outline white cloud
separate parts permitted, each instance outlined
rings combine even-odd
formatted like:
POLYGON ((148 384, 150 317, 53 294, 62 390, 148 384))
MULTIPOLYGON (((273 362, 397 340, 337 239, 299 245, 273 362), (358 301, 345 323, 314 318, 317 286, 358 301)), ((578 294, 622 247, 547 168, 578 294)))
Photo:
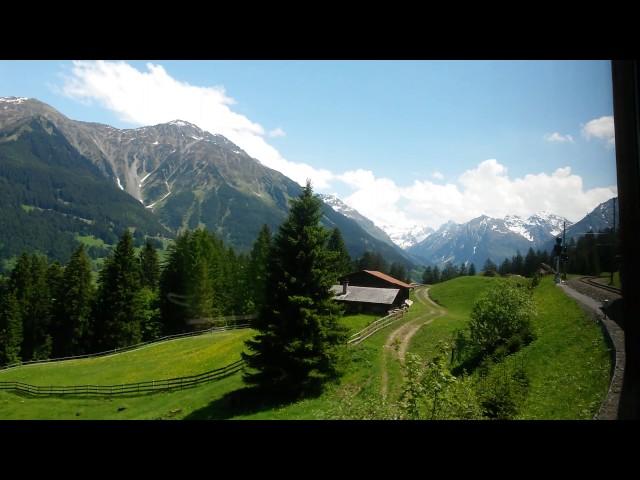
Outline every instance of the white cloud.
POLYGON ((269 137, 275 138, 278 137, 282 137, 286 136, 286 133, 282 128, 278 127, 278 128, 272 130, 268 132, 269 137))
MULTIPOLYGON (((302 185, 309 177, 318 191, 335 190, 333 182, 340 181, 351 189, 351 193, 344 198, 345 202, 379 225, 392 225, 398 228, 409 227, 417 224, 435 228, 449 220, 464 222, 479 215, 503 216, 507 214, 529 215, 541 210, 548 210, 576 221, 600 203, 615 195, 615 186, 585 190, 580 177, 572 173, 569 167, 560 168, 553 172, 527 175, 521 178, 510 178, 505 166, 494 160, 487 160, 460 175, 457 182, 444 184, 417 180, 409 185, 398 185, 391 179, 378 177, 370 170, 351 170, 340 174, 287 160, 264 139, 285 135, 284 129, 277 128, 268 132, 259 124, 233 111, 234 100, 219 86, 200 87, 173 79, 161 65, 147 64, 146 70, 140 71, 125 62, 82 62, 75 62, 62 87, 65 95, 83 102, 97 102, 119 115, 123 120, 136 125, 150 125, 180 119, 193 123, 210 132, 222 134, 265 165, 282 173, 302 185)), ((613 117, 601 117, 585 124, 583 134, 588 138, 594 137, 613 142, 613 117)), ((440 172, 432 172, 432 178, 441 181, 445 179, 440 172)))
MULTIPOLYGON (((265 165, 282 173, 302 185, 310 177, 315 188, 321 190, 329 187, 333 174, 326 169, 317 169, 307 164, 293 162, 286 159, 272 146, 265 141, 265 129, 260 125, 229 108, 236 103, 220 86, 202 87, 179 81, 170 76, 162 66, 148 63, 145 71, 140 71, 125 62, 95 61, 78 61, 73 63, 71 74, 66 76, 62 90, 66 96, 85 102, 97 101, 120 116, 121 120, 137 125, 151 125, 179 119, 189 121, 210 132, 223 135, 265 165)), ((279 128, 269 132, 272 136, 282 136, 285 132, 279 128)))
POLYGON ((546 141, 554 143, 566 143, 564 142, 574 143, 574 140, 572 136, 568 134, 567 135, 563 135, 557 132, 553 132, 553 133, 544 135, 544 138, 546 141))
POLYGON ((615 138, 614 121, 613 116, 601 116, 603 117, 591 120, 584 125, 582 129, 583 136, 588 139, 595 138, 607 141, 607 145, 615 145, 615 138))
POLYGON ((585 190, 580 176, 572 174, 570 167, 558 168, 552 173, 529 174, 519 178, 510 178, 506 167, 493 159, 481 162, 476 168, 465 171, 458 179, 458 183, 437 184, 430 181, 414 181, 411 185, 399 186, 389 179, 375 177, 372 171, 360 170, 347 172, 337 177, 355 190, 345 198, 345 202, 379 225, 393 225, 400 227, 418 224, 436 228, 450 219, 461 224, 483 214, 495 217, 503 217, 509 214, 528 216, 544 210, 561 215, 572 221, 577 221, 599 204, 616 195, 617 189, 613 186, 585 190))

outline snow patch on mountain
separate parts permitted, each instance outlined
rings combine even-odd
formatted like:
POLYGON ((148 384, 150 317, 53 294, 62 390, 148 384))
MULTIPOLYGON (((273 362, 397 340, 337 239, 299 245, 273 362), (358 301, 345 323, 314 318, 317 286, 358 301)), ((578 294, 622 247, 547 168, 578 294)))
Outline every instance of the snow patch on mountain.
POLYGON ((28 97, 0 97, 0 102, 5 103, 16 104, 20 104, 29 99, 28 97))
POLYGON ((406 249, 416 244, 421 242, 434 232, 432 228, 419 225, 414 225, 407 227, 400 227, 389 225, 381 225, 380 227, 385 231, 394 243, 404 249, 406 249))

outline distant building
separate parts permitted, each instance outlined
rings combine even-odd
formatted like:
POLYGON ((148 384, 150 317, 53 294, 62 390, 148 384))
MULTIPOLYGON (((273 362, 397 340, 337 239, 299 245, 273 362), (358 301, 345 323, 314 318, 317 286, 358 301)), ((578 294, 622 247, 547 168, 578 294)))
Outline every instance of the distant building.
POLYGON ((344 303, 349 313, 361 312, 385 314, 390 310, 410 305, 409 294, 411 286, 384 273, 376 271, 364 270, 352 273, 339 278, 341 285, 335 285, 330 289, 334 295, 334 300, 344 303))

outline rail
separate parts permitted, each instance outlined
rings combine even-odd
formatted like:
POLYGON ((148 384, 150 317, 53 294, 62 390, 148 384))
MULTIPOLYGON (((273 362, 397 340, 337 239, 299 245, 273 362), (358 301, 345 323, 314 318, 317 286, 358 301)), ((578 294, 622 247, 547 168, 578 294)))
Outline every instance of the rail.
POLYGON ((377 320, 376 320, 360 331, 352 335, 347 342, 348 345, 355 345, 397 320, 404 317, 404 310, 399 310, 377 320))
POLYGON ((11 364, 0 367, 0 371, 27 365, 39 364, 63 361, 68 360, 90 358, 111 355, 137 349, 157 343, 179 338, 203 335, 210 333, 229 330, 251 328, 249 323, 238 324, 215 327, 205 330, 165 336, 152 340, 125 347, 123 347, 96 353, 74 356, 62 357, 51 359, 26 361, 11 364))
POLYGON ((601 277, 590 276, 592 277, 580 277, 580 281, 587 284, 607 291, 621 295, 622 293, 621 289, 609 285, 605 285, 601 283, 594 280, 601 277))
POLYGON ((181 390, 199 385, 203 383, 219 380, 236 373, 242 369, 245 361, 241 359, 226 366, 195 375, 166 379, 124 384, 106 385, 49 386, 37 386, 15 381, 0 381, 0 390, 11 390, 15 392, 35 396, 100 396, 133 395, 151 393, 161 391, 181 390))

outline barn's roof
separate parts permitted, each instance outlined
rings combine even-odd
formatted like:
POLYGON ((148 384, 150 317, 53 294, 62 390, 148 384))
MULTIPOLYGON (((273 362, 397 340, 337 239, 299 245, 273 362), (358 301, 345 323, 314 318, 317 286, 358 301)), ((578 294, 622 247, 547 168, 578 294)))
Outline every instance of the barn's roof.
POLYGON ((342 294, 343 289, 343 285, 335 285, 331 287, 331 292, 335 295, 334 299, 341 301, 356 302, 380 304, 385 304, 392 305, 400 289, 394 289, 367 287, 348 286, 346 294, 342 294))
POLYGON ((395 278, 381 272, 377 271, 363 270, 366 272, 371 275, 375 276, 382 279, 399 286, 403 288, 411 288, 411 286, 395 278))

